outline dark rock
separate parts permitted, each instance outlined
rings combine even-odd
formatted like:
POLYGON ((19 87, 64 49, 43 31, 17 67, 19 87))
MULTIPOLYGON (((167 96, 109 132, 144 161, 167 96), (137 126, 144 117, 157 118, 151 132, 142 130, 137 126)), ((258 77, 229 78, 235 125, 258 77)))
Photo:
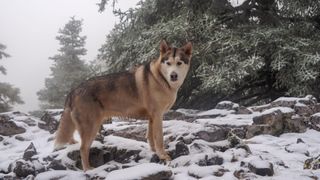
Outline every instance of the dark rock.
POLYGON ((205 155, 205 158, 201 160, 197 163, 200 166, 205 166, 218 165, 222 165, 224 161, 225 160, 221 157, 217 156, 211 157, 213 158, 208 159, 208 155, 205 155))
POLYGON ((309 120, 308 127, 309 127, 315 130, 320 131, 320 113, 316 113, 318 114, 315 114, 310 117, 310 122, 309 120))
POLYGON ((25 178, 23 179, 26 180, 34 180, 35 178, 35 176, 33 175, 29 175, 25 178))
POLYGON ((297 143, 306 143, 300 138, 298 138, 297 141, 297 143))
POLYGON ((141 178, 143 180, 169 180, 171 178, 172 174, 173 174, 171 170, 166 170, 168 171, 160 171, 154 174, 149 175, 141 178))
POLYGON ((53 112, 47 111, 41 118, 41 122, 38 123, 38 127, 44 130, 48 131, 52 134, 57 130, 59 123, 59 121, 53 117, 56 116, 60 114, 62 114, 63 111, 59 112, 53 112))
POLYGON ((226 173, 224 172, 229 172, 229 170, 223 169, 219 169, 218 171, 214 172, 214 176, 221 177, 226 173))
POLYGON ((15 138, 16 139, 20 141, 25 141, 25 138, 24 137, 20 135, 16 135, 15 138))
POLYGON ((14 163, 14 165, 13 172, 19 177, 27 177, 29 175, 35 175, 36 171, 34 165, 29 161, 19 160, 14 163))
POLYGON ((273 168, 273 164, 269 162, 262 160, 257 161, 259 162, 250 161, 248 165, 249 170, 254 173, 258 175, 264 176, 268 175, 266 176, 273 176, 274 172, 273 168))
POLYGON ((188 146, 184 144, 184 143, 180 141, 181 142, 178 142, 175 146, 175 150, 169 153, 170 157, 173 159, 175 159, 179 157, 184 155, 188 155, 189 154, 189 150, 188 146))
POLYGON ((247 129, 246 138, 251 138, 258 135, 263 134, 269 134, 273 135, 277 134, 279 135, 283 132, 281 131, 274 131, 272 127, 268 125, 250 125, 252 126, 248 126, 247 129))
POLYGON ((31 160, 31 157, 37 154, 36 148, 35 148, 33 143, 31 141, 31 143, 24 152, 23 157, 24 160, 31 160))
POLYGON ((47 167, 47 169, 60 170, 66 170, 67 169, 61 162, 61 160, 53 160, 47 167))
POLYGON ((4 138, 1 136, 0 137, 0 142, 3 141, 4 138))
POLYGON ((220 141, 226 139, 228 132, 228 130, 223 128, 214 127, 204 131, 200 131, 195 134, 196 136, 197 137, 206 141, 211 142, 220 141))
POLYGON ((151 163, 159 163, 160 162, 160 158, 155 154, 153 154, 150 160, 151 163))
POLYGON ((316 157, 310 158, 306 160, 305 159, 304 165, 304 169, 306 169, 319 170, 320 168, 320 155, 319 155, 316 157))
MULTIPOLYGON (((95 147, 90 149, 89 158, 89 162, 92 167, 98 167, 104 164, 105 164, 104 159, 104 151, 95 147)), ((77 151, 69 152, 67 155, 69 158, 75 161, 76 161, 76 167, 82 169, 82 166, 80 152, 78 149, 77 151)))
POLYGON ((18 126, 13 122, 15 121, 11 121, 9 117, 5 115, 0 115, 0 125, 1 123, 0 130, 0 135, 6 136, 10 136, 23 133, 27 131, 23 128, 18 126))

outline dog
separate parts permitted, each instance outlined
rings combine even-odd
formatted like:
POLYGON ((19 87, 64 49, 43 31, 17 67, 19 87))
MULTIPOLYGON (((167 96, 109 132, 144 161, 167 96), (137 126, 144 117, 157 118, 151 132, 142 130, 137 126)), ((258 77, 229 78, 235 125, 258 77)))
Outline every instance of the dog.
POLYGON ((80 154, 82 163, 82 167, 84 171, 91 169, 89 162, 89 153, 90 147, 105 119, 109 119, 113 117, 124 117, 148 120, 148 129, 146 134, 151 150, 155 152, 160 159, 166 161, 171 161, 170 157, 164 149, 162 123, 163 125, 163 115, 172 107, 176 100, 178 90, 182 85, 190 67, 192 52, 192 43, 188 42, 182 47, 178 48, 169 46, 165 40, 162 40, 160 44, 160 53, 159 58, 137 67, 132 70, 95 77, 84 82, 74 89, 67 95, 64 109, 56 135, 55 140, 55 150, 61 149, 66 144, 71 144, 78 143, 73 139, 74 130, 78 131, 81 139, 80 154))

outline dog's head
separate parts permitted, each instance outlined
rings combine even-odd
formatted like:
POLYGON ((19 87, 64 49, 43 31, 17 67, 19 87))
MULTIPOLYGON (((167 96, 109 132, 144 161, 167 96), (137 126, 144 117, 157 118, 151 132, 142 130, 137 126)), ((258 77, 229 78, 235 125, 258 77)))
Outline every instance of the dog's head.
POLYGON ((192 46, 191 42, 189 42, 182 47, 180 48, 173 47, 169 46, 165 40, 162 40, 160 44, 160 58, 159 56, 160 69, 161 73, 170 85, 172 87, 180 87, 182 84, 186 76, 190 66, 191 60, 192 50, 192 46))

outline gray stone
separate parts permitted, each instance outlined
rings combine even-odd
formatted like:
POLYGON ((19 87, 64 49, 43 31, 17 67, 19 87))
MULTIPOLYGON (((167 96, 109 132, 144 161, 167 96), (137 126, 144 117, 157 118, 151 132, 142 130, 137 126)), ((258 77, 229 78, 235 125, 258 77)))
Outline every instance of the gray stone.
POLYGON ((156 173, 152 174, 149 175, 141 178, 143 180, 167 180, 171 179, 172 174, 173 174, 171 170, 167 170, 169 171, 160 171, 156 173))
POLYGON ((31 162, 22 160, 19 160, 15 162, 13 166, 14 166, 13 171, 18 177, 27 177, 29 175, 35 175, 36 173, 35 167, 34 166, 31 162))
POLYGON ((54 160, 51 162, 50 163, 47 168, 47 169, 60 170, 66 170, 67 169, 61 162, 61 160, 54 160))
POLYGON ((48 131, 52 134, 57 130, 59 123, 59 121, 53 117, 56 116, 60 114, 62 114, 63 110, 62 112, 58 111, 59 112, 53 112, 47 111, 41 118, 41 122, 38 123, 38 127, 44 130, 48 131))
POLYGON ((195 134, 197 138, 203 139, 204 140, 210 142, 220 141, 226 139, 228 132, 228 130, 223 128, 214 127, 203 131, 200 131, 195 134))
POLYGON ((224 159, 223 158, 219 156, 215 156, 210 158, 208 158, 208 155, 205 155, 205 158, 201 160, 197 163, 200 166, 205 166, 218 165, 222 165, 224 161, 224 159))
POLYGON ((31 141, 31 143, 24 152, 23 157, 24 160, 31 160, 32 156, 36 155, 37 153, 36 148, 35 148, 33 143, 31 141))
MULTIPOLYGON (((250 171, 258 175, 263 176, 272 176, 274 175, 273 164, 269 162, 263 162, 269 165, 265 167, 260 167, 256 165, 257 164, 251 161, 250 163, 249 161, 248 167, 250 171)), ((263 161, 262 159, 261 161, 263 161)))
POLYGON ((27 131, 23 128, 18 126, 13 122, 15 121, 11 121, 9 117, 5 115, 0 115, 0 135, 6 136, 10 136, 23 133, 27 131))

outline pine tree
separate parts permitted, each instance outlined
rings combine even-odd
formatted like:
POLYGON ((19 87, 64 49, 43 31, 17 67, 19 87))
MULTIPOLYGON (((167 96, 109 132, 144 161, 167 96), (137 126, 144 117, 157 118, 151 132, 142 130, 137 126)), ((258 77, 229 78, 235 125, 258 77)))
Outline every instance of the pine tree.
POLYGON ((88 66, 80 57, 86 55, 86 49, 84 48, 85 44, 86 36, 81 36, 80 34, 82 30, 82 20, 78 20, 72 17, 68 23, 63 28, 59 30, 59 34, 56 38, 62 46, 58 49, 59 53, 49 58, 55 62, 51 68, 51 77, 45 79, 45 88, 37 92, 38 97, 41 102, 41 109, 56 108, 62 108, 64 104, 65 99, 69 91, 74 88, 78 85, 88 76, 89 70, 88 66))
MULTIPOLYGON (((115 11, 121 20, 107 37, 106 42, 101 48, 98 58, 108 68, 108 72, 120 71, 128 68, 134 64, 142 63, 156 57, 158 52, 158 44, 163 37, 177 46, 192 40, 194 49, 191 71, 178 95, 177 106, 200 108, 209 108, 214 107, 216 102, 226 99, 248 105, 270 101, 280 96, 302 96, 310 93, 320 99, 320 76, 320 5, 319 1, 308 0, 304 1, 298 0, 246 0, 239 6, 234 6, 227 0, 201 0, 197 1, 189 0, 178 1, 170 0, 145 0, 135 9, 131 9, 125 12, 115 11)), ((100 10, 104 9, 105 1, 100 1, 100 10)))
MULTIPOLYGON (((24 103, 19 95, 20 93, 20 89, 18 88, 13 87, 11 84, 7 83, 0 82, 0 112, 4 112, 9 111, 12 109, 12 105, 18 104, 22 104, 24 103)), ((10 55, 4 52, 6 48, 6 46, 0 43, 0 59, 3 59, 3 57, 7 58, 11 56, 10 55)), ((6 73, 6 69, 2 66, 0 64, 0 71, 4 76, 6 73)))

